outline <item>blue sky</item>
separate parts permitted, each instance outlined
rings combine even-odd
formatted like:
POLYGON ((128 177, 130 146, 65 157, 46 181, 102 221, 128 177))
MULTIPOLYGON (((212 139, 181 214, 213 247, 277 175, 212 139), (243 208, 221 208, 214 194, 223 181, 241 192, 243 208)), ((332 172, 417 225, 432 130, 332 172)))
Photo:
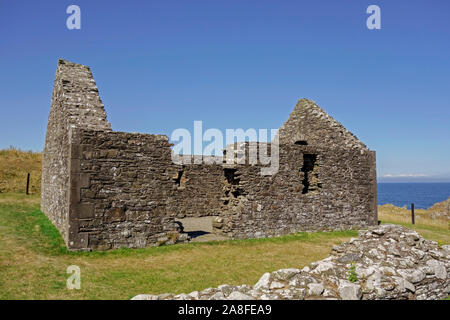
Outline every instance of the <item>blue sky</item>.
POLYGON ((354 0, 332 1, 247 1, 243 0, 175 1, 0 1, 0 149, 11 145, 28 150, 42 151, 57 59, 61 58, 91 66, 113 130, 123 131, 171 134, 177 128, 192 129, 194 120, 203 120, 203 128, 278 128, 287 118, 299 98, 311 98, 377 153, 378 176, 383 181, 405 180, 416 181, 450 180, 450 1, 360 1, 354 0), (66 7, 76 3, 81 9, 81 30, 67 30, 66 25, 66 7), (381 30, 369 30, 366 26, 366 9, 371 3, 381 7, 381 30))

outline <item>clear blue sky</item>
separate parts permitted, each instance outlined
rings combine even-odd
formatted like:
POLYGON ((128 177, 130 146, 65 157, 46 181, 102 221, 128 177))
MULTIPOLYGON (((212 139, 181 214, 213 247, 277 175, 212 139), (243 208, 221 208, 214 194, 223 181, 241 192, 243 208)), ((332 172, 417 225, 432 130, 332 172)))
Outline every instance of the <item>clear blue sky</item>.
POLYGON ((372 149, 377 150, 378 177, 418 175, 422 177, 404 179, 450 179, 450 1, 360 1, 354 0, 332 1, 248 1, 244 0, 172 1, 0 1, 0 108, 1 113, 0 148, 12 146, 39 151, 43 147, 57 59, 61 57, 71 61, 91 66, 113 130, 123 131, 171 134, 175 128, 192 129, 194 120, 203 120, 203 128, 277 128, 285 121, 299 98, 305 97, 313 100, 339 121, 372 149), (81 30, 67 30, 66 25, 66 9, 71 3, 81 7, 81 30), (371 3, 381 7, 381 30, 369 30, 366 26, 366 9, 371 3))

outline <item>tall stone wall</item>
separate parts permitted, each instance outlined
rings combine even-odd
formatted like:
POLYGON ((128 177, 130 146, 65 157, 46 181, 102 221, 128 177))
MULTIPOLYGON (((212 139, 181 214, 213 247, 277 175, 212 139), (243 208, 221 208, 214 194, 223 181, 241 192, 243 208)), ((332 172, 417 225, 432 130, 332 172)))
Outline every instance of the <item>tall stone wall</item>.
POLYGON ((41 209, 60 231, 64 239, 68 244, 68 228, 69 224, 68 217, 69 186, 70 138, 70 129, 81 125, 86 128, 105 130, 111 130, 110 125, 106 119, 106 115, 103 104, 98 94, 98 89, 93 78, 89 67, 68 62, 60 58, 56 72, 52 100, 48 122, 43 158, 41 202, 41 209))
MULTIPOLYGON (((279 170, 273 175, 262 175, 260 170, 264 167, 261 163, 249 164, 248 143, 240 143, 247 155, 246 162, 220 160, 214 164, 177 164, 172 161, 172 153, 167 136, 118 132, 112 131, 89 68, 59 59, 44 149, 42 187, 42 209, 60 231, 69 249, 95 250, 167 244, 188 240, 186 234, 181 233, 175 218, 209 216, 215 216, 214 232, 233 238, 247 238, 277 235, 307 230, 340 229, 377 224, 376 189, 376 166, 375 153, 371 151, 352 134, 313 102, 305 99, 300 100, 288 120, 279 130, 279 170)), ((241 150, 226 150, 237 156, 243 155, 241 150)), ((270 149, 272 144, 263 144, 270 149)))

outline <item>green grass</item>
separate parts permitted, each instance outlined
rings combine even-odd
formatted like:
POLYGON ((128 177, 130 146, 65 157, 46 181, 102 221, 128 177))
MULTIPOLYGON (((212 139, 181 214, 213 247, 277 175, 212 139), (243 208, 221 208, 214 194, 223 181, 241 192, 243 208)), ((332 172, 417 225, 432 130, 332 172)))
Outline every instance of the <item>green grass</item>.
MULTIPOLYGON (((151 293, 155 294, 167 292, 181 293, 213 287, 226 283, 232 285, 246 284, 253 285, 264 272, 270 272, 283 268, 300 268, 314 261, 327 257, 332 246, 346 241, 357 235, 357 231, 302 233, 272 238, 184 244, 138 249, 122 249, 99 252, 68 252, 58 231, 39 209, 39 199, 37 195, 27 196, 20 194, 0 194, 0 299, 128 299, 140 293, 151 293), (69 265, 78 265, 81 270, 81 290, 66 289, 66 270, 69 265)), ((449 228, 417 224, 412 227, 427 238, 446 242, 449 236, 449 228)))
POLYGON ((272 238, 184 244, 138 249, 122 249, 103 252, 68 252, 57 230, 39 209, 39 199, 35 196, 27 197, 16 194, 2 194, 0 198, 0 299, 128 299, 139 293, 189 292, 219 285, 225 283, 236 285, 245 283, 253 285, 264 272, 270 272, 281 268, 302 267, 314 261, 328 256, 331 246, 345 241, 357 235, 356 231, 305 233, 272 238), (66 285, 66 268, 70 265, 78 265, 81 269, 81 290, 67 290, 66 285))
MULTIPOLYGON (((42 154, 11 149, 0 150, 0 299, 128 299, 139 293, 189 292, 226 283, 231 285, 254 284, 263 273, 290 267, 300 268, 312 262, 328 256, 332 245, 344 242, 357 235, 357 231, 305 233, 265 239, 234 240, 221 242, 195 243, 139 249, 122 249, 103 252, 68 252, 58 231, 39 209, 39 201, 42 154), (69 265, 78 265, 81 269, 81 290, 68 290, 66 286, 66 270, 69 265), (29 171, 31 175, 30 197, 25 195, 26 176, 29 171)), ((432 219, 426 210, 417 210, 417 224, 411 226, 408 210, 391 206, 380 206, 379 218, 384 223, 397 223, 416 230, 426 238, 445 244, 450 243, 449 220, 432 219)), ((449 210, 444 202, 437 205, 433 210, 449 210)))

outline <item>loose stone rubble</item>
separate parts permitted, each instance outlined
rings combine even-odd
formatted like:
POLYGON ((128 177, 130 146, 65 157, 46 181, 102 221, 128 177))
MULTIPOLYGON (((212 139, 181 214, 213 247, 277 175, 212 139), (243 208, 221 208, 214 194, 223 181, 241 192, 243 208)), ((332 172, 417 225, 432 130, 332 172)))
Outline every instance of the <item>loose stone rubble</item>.
POLYGON ((166 294, 154 295, 142 294, 135 296, 133 300, 224 300, 311 299, 342 300, 377 299, 407 299, 430 300, 447 298, 450 290, 450 245, 439 246, 437 242, 426 240, 416 232, 401 226, 393 225, 382 225, 359 232, 359 238, 352 238, 349 242, 333 247, 330 256, 322 260, 312 263, 302 269, 283 269, 270 273, 265 273, 253 287, 248 285, 232 286, 224 284, 216 288, 208 288, 200 292, 196 291, 186 294, 166 294))

